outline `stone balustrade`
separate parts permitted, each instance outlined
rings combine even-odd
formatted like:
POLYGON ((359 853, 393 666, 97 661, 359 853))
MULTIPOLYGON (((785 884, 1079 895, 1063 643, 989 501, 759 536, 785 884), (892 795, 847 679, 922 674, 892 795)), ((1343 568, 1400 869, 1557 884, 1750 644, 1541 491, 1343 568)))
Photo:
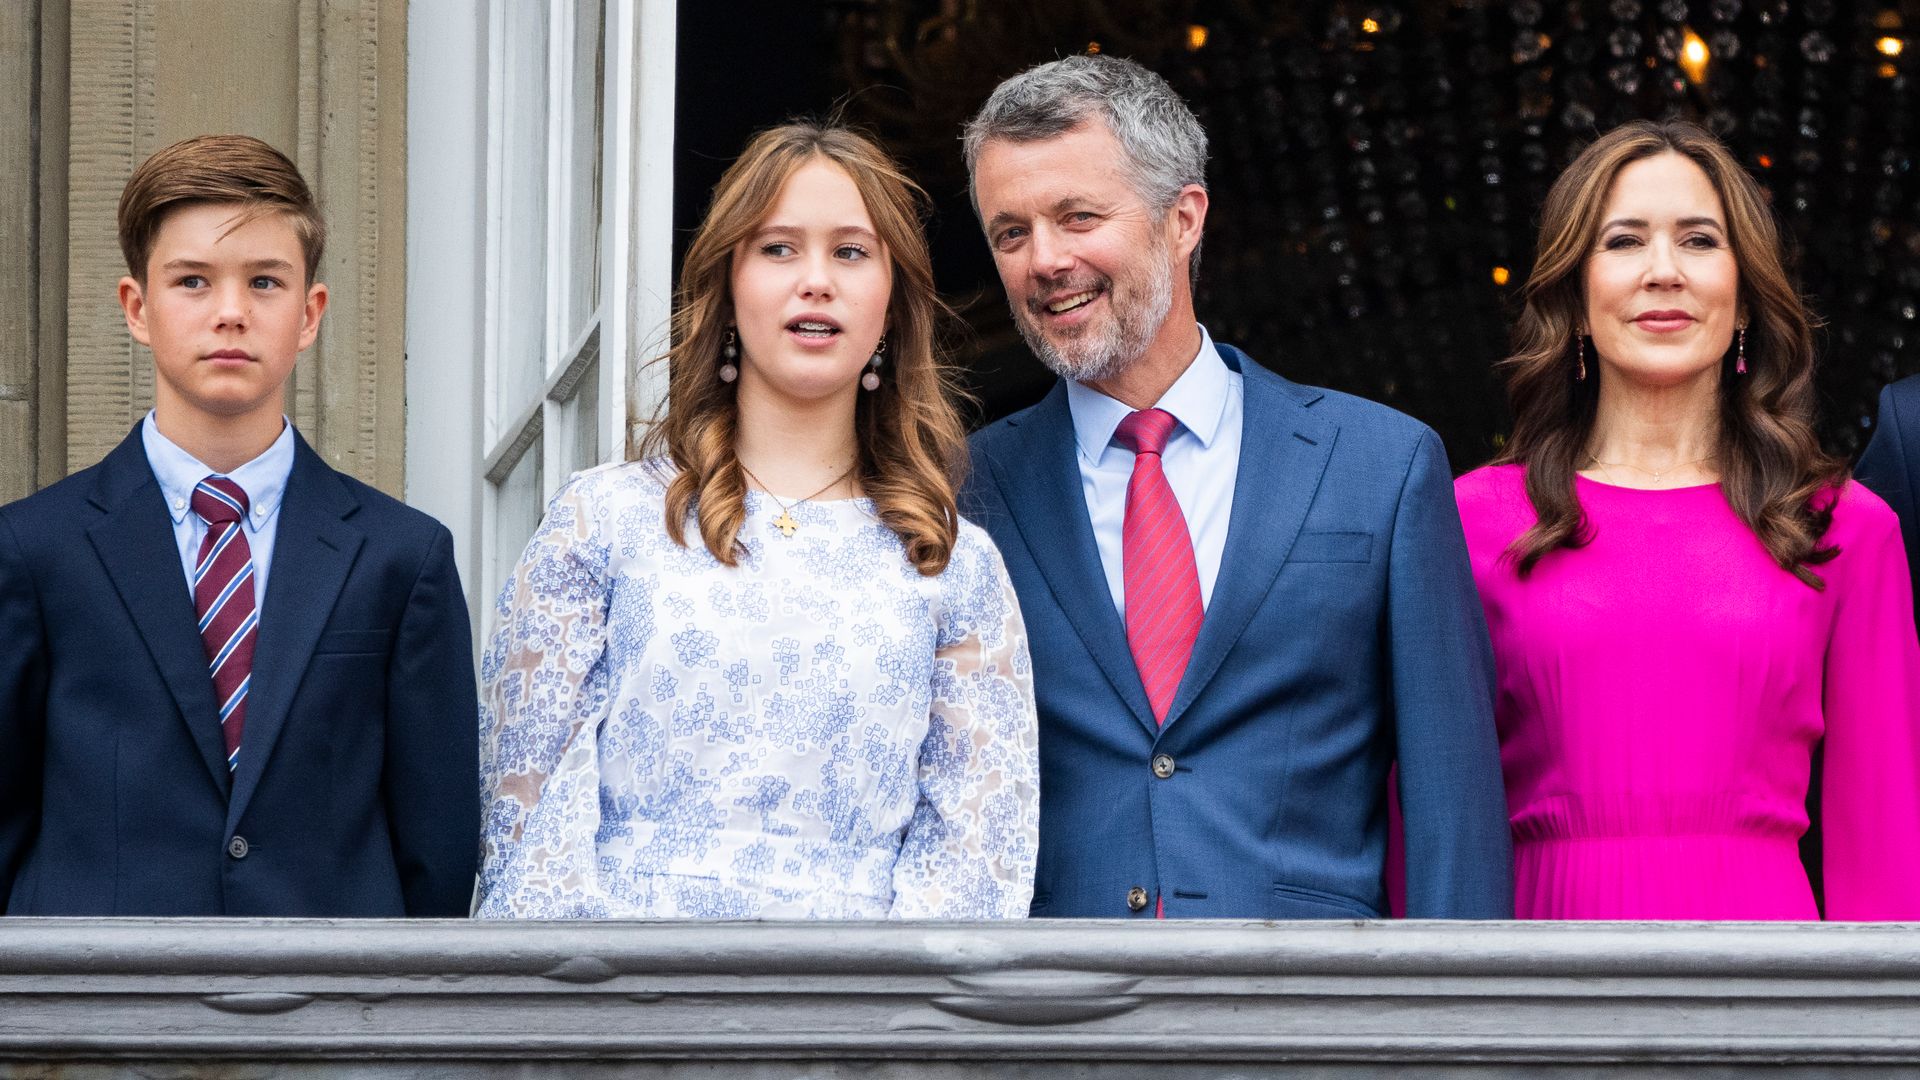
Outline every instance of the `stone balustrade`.
POLYGON ((1418 1077, 1920 1076, 1920 927, 1862 925, 1447 923, 1028 922, 995 924, 537 923, 258 920, 0 919, 0 1076, 12 1078, 203 1077, 504 1077, 981 1078, 1418 1077))

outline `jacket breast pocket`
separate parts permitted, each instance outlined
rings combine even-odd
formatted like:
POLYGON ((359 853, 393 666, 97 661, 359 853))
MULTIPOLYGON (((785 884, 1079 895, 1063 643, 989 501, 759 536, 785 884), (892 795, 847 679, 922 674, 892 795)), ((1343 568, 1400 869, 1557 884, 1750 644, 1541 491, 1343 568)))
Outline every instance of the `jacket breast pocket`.
POLYGON ((1297 539, 1288 557, 1289 562, 1317 562, 1366 563, 1370 561, 1373 536, 1370 532, 1303 532, 1297 539))
POLYGON ((323 633, 316 643, 314 651, 315 655, 385 655, 390 651, 394 635, 392 630, 342 630, 323 633))

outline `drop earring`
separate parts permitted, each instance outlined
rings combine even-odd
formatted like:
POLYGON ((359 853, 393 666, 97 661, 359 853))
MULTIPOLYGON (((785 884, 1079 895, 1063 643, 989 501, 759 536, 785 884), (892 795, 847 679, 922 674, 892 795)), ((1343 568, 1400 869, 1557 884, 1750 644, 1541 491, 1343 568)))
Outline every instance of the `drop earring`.
POLYGON ((1585 336, 1576 332, 1577 363, 1576 376, 1576 381, 1585 381, 1587 373, 1584 361, 1585 351, 1585 336))
POLYGON ((1746 330, 1744 326, 1739 328, 1738 335, 1736 374, 1743 375, 1747 373, 1747 369, 1744 352, 1745 334, 1746 330))
POLYGON ((861 376, 861 386, 868 391, 874 391, 878 389, 881 383, 878 372, 883 364, 887 345, 884 335, 878 342, 869 360, 868 370, 861 376))
POLYGON ((721 351, 723 362, 718 371, 719 379, 724 383, 733 383, 738 377, 739 371, 735 362, 738 356, 737 335, 734 328, 728 327, 721 351))

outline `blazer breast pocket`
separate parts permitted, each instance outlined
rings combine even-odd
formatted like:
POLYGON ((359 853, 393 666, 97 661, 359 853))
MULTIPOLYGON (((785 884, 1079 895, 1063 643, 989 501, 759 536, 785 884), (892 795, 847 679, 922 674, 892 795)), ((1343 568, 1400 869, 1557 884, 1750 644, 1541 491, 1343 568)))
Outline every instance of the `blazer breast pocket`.
POLYGON ((314 655, 385 655, 390 651, 395 632, 388 630, 342 630, 323 633, 315 645, 314 655))
POLYGON ((1365 563, 1370 562, 1373 537, 1371 532, 1303 532, 1297 539, 1288 557, 1289 562, 1365 563))

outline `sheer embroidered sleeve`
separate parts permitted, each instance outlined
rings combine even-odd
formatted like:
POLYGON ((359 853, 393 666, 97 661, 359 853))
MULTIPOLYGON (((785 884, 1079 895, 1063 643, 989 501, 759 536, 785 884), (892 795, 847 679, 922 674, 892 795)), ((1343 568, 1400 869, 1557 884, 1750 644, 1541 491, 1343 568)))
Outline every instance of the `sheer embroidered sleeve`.
POLYGON ((917 802, 894 869, 893 918, 1024 918, 1031 902, 1038 832, 1037 724, 1025 630, 1011 583, 997 551, 983 532, 965 523, 941 585, 942 610, 933 675, 928 732, 919 750, 917 802))
POLYGON ((556 495, 496 602, 493 636, 482 659, 481 759, 482 857, 477 915, 481 917, 577 918, 607 916, 607 900, 597 880, 595 838, 599 822, 599 766, 596 736, 613 703, 604 654, 607 632, 609 546, 599 516, 600 475, 588 473, 575 477, 556 495))

